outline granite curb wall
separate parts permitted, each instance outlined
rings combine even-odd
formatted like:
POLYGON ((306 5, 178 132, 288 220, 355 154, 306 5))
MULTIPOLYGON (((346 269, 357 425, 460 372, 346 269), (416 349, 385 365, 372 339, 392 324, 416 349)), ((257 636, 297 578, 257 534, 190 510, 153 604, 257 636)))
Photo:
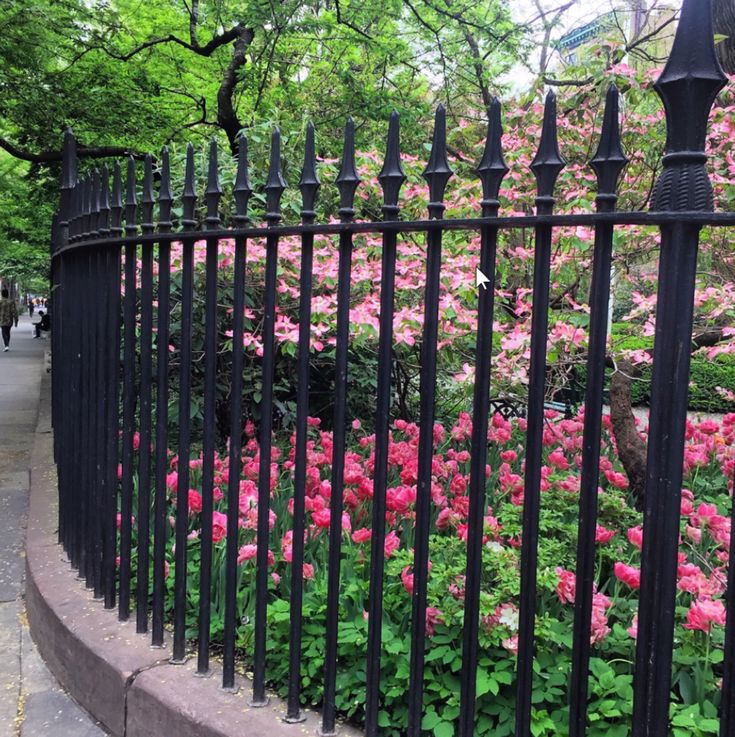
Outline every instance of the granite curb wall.
MULTIPOLYGON (((291 737, 317 733, 320 719, 316 712, 304 711, 305 722, 294 724, 284 723, 285 702, 272 696, 267 707, 255 708, 249 706, 251 684, 246 678, 238 678, 235 694, 220 688, 222 670, 214 664, 210 677, 196 677, 194 658, 183 665, 170 665, 168 648, 151 648, 149 634, 136 634, 134 618, 127 622, 119 622, 116 610, 104 610, 102 600, 96 600, 75 573, 57 540, 57 520, 58 500, 50 418, 50 379, 44 376, 38 424, 31 458, 29 510, 26 555, 27 592, 26 603, 31 633, 43 658, 62 687, 115 737, 291 737)), ((357 737, 359 730, 340 726, 340 735, 357 737)))

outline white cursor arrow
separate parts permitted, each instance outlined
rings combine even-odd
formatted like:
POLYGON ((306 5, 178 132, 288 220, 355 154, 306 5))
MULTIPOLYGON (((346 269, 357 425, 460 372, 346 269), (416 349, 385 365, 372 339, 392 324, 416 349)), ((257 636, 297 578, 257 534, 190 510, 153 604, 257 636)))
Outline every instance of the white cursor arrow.
POLYGON ((479 288, 481 284, 483 288, 486 289, 486 284, 490 283, 490 279, 478 268, 476 268, 476 287, 479 288))

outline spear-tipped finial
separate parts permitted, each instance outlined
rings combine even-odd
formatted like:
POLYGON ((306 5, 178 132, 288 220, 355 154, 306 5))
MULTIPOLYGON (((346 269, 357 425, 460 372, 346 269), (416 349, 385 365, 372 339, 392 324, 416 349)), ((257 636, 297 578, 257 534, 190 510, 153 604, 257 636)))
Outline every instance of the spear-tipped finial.
POLYGON ((136 164, 134 158, 130 156, 127 163, 126 198, 125 216, 126 222, 125 231, 127 235, 133 235, 137 232, 136 219, 136 207, 137 203, 136 190, 136 164))
POLYGON ((531 166, 537 180, 537 205, 553 206, 553 192, 557 177, 566 164, 559 151, 557 136, 556 107, 556 97, 552 89, 546 97, 541 138, 538 150, 531 166))
POLYGON ((488 109, 488 125, 486 141, 483 157, 475 170, 481 181, 483 189, 483 199, 481 203, 483 210, 483 215, 488 216, 498 213, 499 205, 499 190, 503 179, 509 170, 504 159, 502 151, 502 137, 501 106, 499 100, 495 96, 488 109))
POLYGON ((91 183, 89 177, 85 177, 82 181, 81 198, 81 238, 84 239, 88 238, 90 234, 90 197, 91 183))
POLYGON ((453 173, 448 162, 446 148, 446 117, 445 108, 440 104, 436 110, 434 131, 429 161, 422 175, 429 184, 430 198, 428 206, 430 217, 439 219, 445 208, 443 201, 446 184, 453 173))
POLYGON ((142 233, 152 233, 154 230, 153 215, 154 201, 152 155, 146 154, 144 161, 144 174, 142 200, 142 233))
POLYGON ((159 231, 166 232, 172 228, 173 224, 171 221, 171 210, 173 199, 171 191, 171 183, 169 153, 168 148, 164 146, 161 155, 162 159, 161 170, 161 176, 158 202, 159 200, 159 231))
POLYGON ((315 141, 315 133, 313 124, 310 121, 307 125, 303 166, 299 186, 302 196, 302 208, 301 215, 304 222, 313 222, 316 215, 314 211, 314 206, 316 197, 320 184, 316 170, 315 141))
POLYGON ((360 181, 356 168, 355 157, 355 136, 353 119, 348 117, 345 127, 343 152, 341 166, 336 182, 340 195, 340 203, 339 214, 342 221, 348 223, 354 216, 354 196, 360 181))
POLYGON ((287 185, 283 177, 281 170, 281 136, 279 128, 274 128, 271 139, 270 163, 268 177, 265 187, 267 212, 265 217, 269 224, 274 225, 278 223, 281 219, 280 208, 280 202, 283 192, 287 185))
POLYGON ((628 160, 624 153, 621 142, 619 124, 619 94, 615 85, 611 84, 607 91, 605 108, 600 139, 597 150, 590 163, 597 176, 598 182, 598 191, 597 200, 599 205, 605 201, 615 202, 617 198, 616 191, 618 179, 628 160))
POLYGON ((95 238, 98 234, 98 226, 100 202, 100 175, 99 170, 95 168, 92 173, 91 177, 90 200, 90 235, 95 238))
POLYGON ((249 199, 252 193, 252 189, 249 181, 248 168, 248 163, 247 138, 242 133, 238 139, 238 161, 235 185, 234 184, 233 193, 236 204, 235 222, 242 227, 250 220, 247 213, 249 199))
POLYGON ((64 133, 62 153, 62 183, 61 185, 63 189, 70 189, 74 187, 77 181, 78 176, 77 167, 77 150, 76 141, 71 127, 68 127, 64 133))
POLYGON ((219 180, 218 167, 218 152, 216 139, 212 139, 210 143, 208 169, 208 180, 206 192, 207 214, 205 222, 207 229, 214 229, 220 224, 220 218, 218 212, 219 203, 222 195, 222 191, 219 180))
POLYGON ((664 169, 655 187, 652 199, 652 210, 688 210, 709 211, 713 209, 712 189, 705 167, 706 157, 704 149, 709 113, 716 96, 727 80, 715 53, 710 0, 684 0, 674 42, 666 66, 654 86, 665 107, 667 128, 666 152, 663 161, 664 169))
POLYGON ((196 194, 194 178, 194 149, 192 144, 188 143, 187 148, 184 187, 182 196, 183 210, 182 224, 185 230, 193 228, 197 224, 194 215, 194 211, 196 200, 196 194))
POLYGON ((98 232, 103 236, 109 234, 110 230, 109 226, 110 210, 109 172, 107 165, 103 165, 100 174, 100 180, 101 184, 100 188, 99 211, 98 232))
POLYGON ((398 200, 399 192, 406 178, 401 162, 400 153, 400 139, 399 116, 395 109, 390 116, 386 153, 382 169, 378 176, 384 193, 384 200, 383 211, 385 219, 395 219, 399 213, 398 200))
POLYGON ((123 231, 121 226, 123 205, 122 202, 122 183, 120 162, 116 160, 113 167, 113 179, 111 203, 111 212, 110 231, 113 236, 120 236, 123 231))

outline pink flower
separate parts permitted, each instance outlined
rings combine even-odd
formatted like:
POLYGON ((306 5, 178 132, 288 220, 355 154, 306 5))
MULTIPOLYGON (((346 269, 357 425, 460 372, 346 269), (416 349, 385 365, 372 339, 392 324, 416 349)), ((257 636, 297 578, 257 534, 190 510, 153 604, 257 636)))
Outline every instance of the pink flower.
POLYGON ((442 616, 442 612, 438 609, 434 607, 427 607, 425 614, 426 633, 428 637, 432 637, 435 633, 435 625, 444 623, 442 616))
POLYGON ((570 469, 570 465, 561 449, 557 448, 548 455, 548 463, 562 471, 570 469))
POLYGON ((621 562, 616 562, 614 566, 614 573, 617 578, 635 590, 640 588, 640 569, 626 565, 621 562))
POLYGON ((556 592, 561 603, 574 603, 576 590, 576 577, 575 573, 564 569, 560 567, 555 568, 558 578, 558 582, 556 588, 556 592))
POLYGON ((303 563, 303 578, 306 580, 310 580, 314 578, 314 569, 313 565, 308 563, 303 563))
POLYGON ((501 644, 507 650, 513 655, 517 655, 518 649, 518 635, 514 635, 510 637, 503 640, 501 644))
POLYGON ((255 558, 257 554, 257 545, 253 544, 246 544, 241 547, 238 552, 237 564, 242 565, 245 561, 250 560, 255 558))
POLYGON ((685 629, 700 630, 709 633, 711 629, 711 624, 714 623, 724 627, 726 620, 726 612, 724 604, 721 600, 713 600, 701 598, 692 603, 687 613, 687 621, 684 625, 685 629))
POLYGON ((214 510, 212 517, 212 539, 213 543, 217 543, 226 537, 227 531, 227 516, 220 512, 214 510))
POLYGON ((638 526, 628 529, 627 534, 628 540, 640 550, 642 550, 643 540, 643 532, 642 528, 639 524, 638 526))
POLYGON ((372 530, 368 528, 361 528, 352 532, 352 538, 353 542, 358 543, 363 543, 370 540, 372 536, 372 530))
POLYGON ((384 554, 386 558, 390 558, 395 550, 399 548, 400 544, 400 540, 397 535, 395 531, 391 530, 386 536, 384 542, 384 554))
POLYGON ((631 625, 627 630, 628 634, 635 639, 637 638, 638 622, 638 614, 636 613, 633 618, 631 625))
POLYGON ((607 619, 605 611, 610 605, 610 599, 603 594, 599 593, 593 594, 591 618, 591 633, 590 640, 591 644, 595 644, 603 640, 611 631, 607 624, 607 619))
POLYGON ((413 594, 413 586, 414 580, 413 574, 409 572, 411 567, 407 566, 401 571, 401 579, 404 587, 410 596, 413 594))
POLYGON ((613 537, 617 534, 615 530, 610 530, 599 524, 596 527, 596 543, 601 544, 606 544, 610 542, 613 537))
POLYGON ((197 491, 193 489, 189 489, 188 496, 189 514, 200 513, 202 510, 202 499, 201 494, 197 491))

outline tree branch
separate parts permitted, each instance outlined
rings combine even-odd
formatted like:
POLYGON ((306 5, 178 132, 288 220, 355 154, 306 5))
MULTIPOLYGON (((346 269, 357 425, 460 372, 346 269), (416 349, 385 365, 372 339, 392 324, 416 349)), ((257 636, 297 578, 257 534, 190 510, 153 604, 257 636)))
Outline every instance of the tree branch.
MULTIPOLYGON (((4 138, 0 138, 0 147, 18 159, 34 163, 44 164, 61 161, 63 157, 62 150, 48 150, 36 153, 25 150, 20 148, 4 138)), ((131 156, 140 160, 144 159, 144 154, 123 146, 101 146, 93 147, 77 146, 77 157, 94 159, 112 157, 124 157, 131 156)))

